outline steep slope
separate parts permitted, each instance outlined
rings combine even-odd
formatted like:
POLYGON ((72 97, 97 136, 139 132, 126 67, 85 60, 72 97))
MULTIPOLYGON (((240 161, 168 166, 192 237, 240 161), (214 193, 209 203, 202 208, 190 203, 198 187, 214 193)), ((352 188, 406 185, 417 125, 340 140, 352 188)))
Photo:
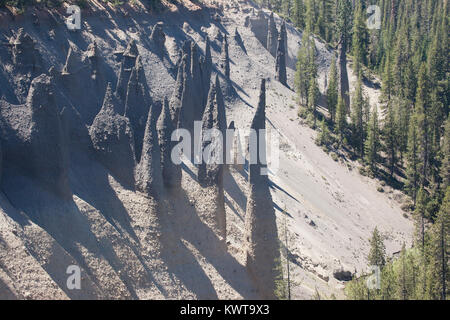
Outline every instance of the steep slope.
MULTIPOLYGON (((212 1, 207 9, 185 0, 186 7, 170 5, 167 10, 157 15, 146 12, 138 3, 133 7, 110 8, 94 1, 92 8, 83 14, 83 30, 69 33, 58 13, 39 12, 40 25, 36 26, 26 19, 13 19, 6 13, 0 10, 0 38, 10 38, 21 26, 33 38, 43 58, 43 74, 51 67, 63 71, 69 49, 74 45, 84 52, 95 42, 103 63, 101 68, 102 80, 95 80, 97 91, 92 93, 93 111, 76 99, 76 91, 69 94, 63 82, 53 81, 66 100, 66 107, 80 114, 78 121, 64 122, 72 131, 84 133, 101 109, 107 82, 116 83, 121 67, 121 58, 131 39, 136 41, 152 103, 173 96, 182 46, 184 40, 193 40, 203 55, 205 50, 207 35, 210 41, 214 73, 218 73, 225 99, 227 124, 234 120, 236 128, 249 128, 257 106, 261 79, 266 78, 266 127, 281 134, 278 170, 270 172, 269 180, 280 236, 286 221, 290 235, 289 256, 295 281, 294 298, 309 298, 315 291, 342 296, 342 283, 333 277, 333 271, 340 269, 362 272, 366 262, 370 232, 376 225, 385 236, 388 254, 398 251, 412 233, 412 223, 403 217, 399 205, 386 194, 377 193, 374 183, 350 170, 352 163, 336 163, 314 144, 315 133, 297 120, 293 82, 296 52, 301 44, 301 34, 287 23, 287 87, 275 80, 276 60, 245 23, 254 8, 250 1, 212 1), (228 35, 230 67, 230 80, 220 71, 221 51, 224 34, 228 35), (165 35, 152 38, 151 33, 158 22, 165 35)), ((200 298, 206 299, 257 298, 255 286, 244 267, 245 259, 242 247, 247 197, 248 166, 242 171, 232 168, 224 171, 224 182, 227 234, 227 249, 205 219, 217 210, 214 204, 215 193, 197 182, 197 168, 185 158, 182 167, 182 189, 164 193, 159 199, 137 191, 125 183, 97 159, 90 144, 78 149, 67 142, 69 184, 73 194, 72 200, 66 201, 54 195, 10 161, 3 163, 0 200, 0 298, 111 298, 115 299, 200 298), (66 268, 74 263, 82 268, 82 290, 68 290, 66 268)), ((9 73, 14 67, 10 44, 2 43, 0 50, 0 67, 2 141, 12 134, 3 113, 12 108, 20 114, 35 69, 9 73), (17 82, 27 88, 14 89, 17 82)), ((317 42, 319 73, 323 80, 333 55, 323 43, 317 42)), ((281 19, 275 15, 276 28, 280 29, 281 19)), ((153 103, 153 112, 163 104, 153 103)), ((269 17, 268 11, 259 15, 269 17)), ((63 105, 58 105, 63 115, 63 105)))

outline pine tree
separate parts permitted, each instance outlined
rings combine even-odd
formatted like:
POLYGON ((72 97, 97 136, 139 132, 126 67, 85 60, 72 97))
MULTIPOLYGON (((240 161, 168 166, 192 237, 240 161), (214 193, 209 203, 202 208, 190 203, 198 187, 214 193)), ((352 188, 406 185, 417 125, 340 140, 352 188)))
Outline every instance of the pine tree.
POLYGON ((333 122, 334 124, 336 113, 336 109, 338 101, 338 84, 336 64, 336 59, 334 55, 330 66, 329 77, 329 81, 326 94, 327 96, 327 104, 328 110, 330 114, 332 124, 333 122))
POLYGON ((417 194, 417 198, 416 205, 414 213, 415 224, 416 228, 416 241, 421 247, 422 251, 426 250, 425 249, 425 226, 426 222, 425 218, 427 197, 424 188, 420 188, 417 194))
POLYGON ((417 119, 417 123, 418 149, 420 157, 420 171, 421 185, 425 185, 427 181, 429 165, 430 146, 429 127, 428 100, 428 93, 429 87, 426 68, 424 64, 422 64, 419 72, 417 92, 416 97, 415 112, 417 119))
POLYGON ((354 60, 355 69, 355 73, 358 74, 359 72, 360 64, 367 65, 367 50, 368 34, 366 24, 363 13, 362 8, 362 3, 357 0, 355 9, 353 25, 352 48, 352 52, 354 60))
POLYGON ((316 143, 319 145, 324 146, 328 145, 330 140, 330 133, 327 125, 324 118, 323 118, 321 122, 320 128, 320 132, 317 137, 316 143))
POLYGON ((366 101, 363 95, 361 73, 360 73, 352 102, 352 127, 353 139, 355 146, 358 151, 361 158, 364 156, 364 147, 365 135, 364 112, 366 101))
POLYGON ((396 126, 395 117, 393 107, 391 102, 388 102, 387 111, 384 127, 383 133, 386 150, 389 161, 390 176, 392 179, 396 163, 396 157, 398 145, 398 132, 396 126))
POLYGON ((443 183, 444 191, 450 184, 450 119, 448 118, 446 119, 445 126, 444 137, 442 145, 442 152, 443 158, 441 168, 441 176, 443 183))
POLYGON ((369 265, 374 266, 382 267, 384 266, 386 262, 386 258, 385 247, 382 237, 377 228, 376 226, 373 231, 372 236, 370 240, 370 251, 368 257, 368 259, 369 265))
POLYGON ((339 137, 339 142, 342 143, 343 138, 345 134, 345 130, 347 126, 346 112, 346 108, 343 100, 339 95, 336 113, 336 122, 335 131, 336 133, 339 137))
POLYGON ((450 247, 450 187, 447 187, 447 190, 440 211, 432 228, 431 232, 432 232, 430 249, 431 257, 430 266, 431 278, 430 293, 432 298, 446 300, 449 287, 449 282, 450 278, 449 271, 449 258, 448 254, 450 247))
POLYGON ((370 118, 370 121, 368 127, 367 139, 365 143, 365 159, 367 164, 369 165, 372 172, 376 172, 376 167, 378 160, 378 153, 380 144, 379 137, 379 131, 378 116, 377 107, 375 106, 370 118))
POLYGON ((319 92, 317 85, 317 81, 315 78, 311 78, 310 81, 308 92, 308 107, 310 111, 313 114, 314 118, 314 122, 313 126, 315 129, 316 125, 317 115, 317 109, 316 111, 317 105, 317 100, 319 92))
POLYGON ((292 18, 294 25, 298 28, 299 28, 303 29, 305 25, 304 14, 304 9, 303 0, 294 0, 293 4, 293 8, 292 13, 293 14, 292 18))
POLYGON ((419 174, 420 166, 420 162, 418 142, 419 138, 418 134, 417 121, 417 116, 414 114, 411 118, 409 126, 408 141, 407 166, 407 176, 406 189, 411 197, 412 197, 415 205, 416 199, 420 183, 420 172, 419 174))

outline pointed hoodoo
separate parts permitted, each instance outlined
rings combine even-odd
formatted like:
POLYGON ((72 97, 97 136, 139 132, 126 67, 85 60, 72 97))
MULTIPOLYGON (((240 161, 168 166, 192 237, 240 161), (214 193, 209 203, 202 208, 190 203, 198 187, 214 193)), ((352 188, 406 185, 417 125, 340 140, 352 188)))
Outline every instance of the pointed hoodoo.
POLYGON ((222 47, 220 61, 220 66, 221 70, 227 79, 230 79, 230 62, 229 57, 228 44, 227 35, 225 35, 222 43, 222 47))
POLYGON ((256 16, 255 15, 250 17, 248 21, 248 24, 251 30, 255 35, 255 36, 265 48, 267 48, 268 28, 268 22, 263 11, 259 10, 256 16))
POLYGON ((161 166, 164 185, 170 190, 175 190, 181 187, 181 167, 175 164, 172 158, 172 151, 176 143, 175 141, 172 141, 172 134, 175 130, 169 108, 169 103, 165 97, 162 109, 156 127, 158 131, 158 135, 159 147, 161 151, 161 166))
POLYGON ((203 62, 202 67, 203 89, 204 87, 203 94, 203 106, 206 106, 208 94, 209 92, 211 79, 212 69, 212 64, 211 47, 209 38, 207 35, 206 39, 204 63, 203 62))
POLYGON ((95 59, 99 57, 100 55, 100 51, 99 53, 97 42, 94 40, 91 44, 90 43, 86 52, 86 56, 90 59, 95 59))
POLYGON ((142 146, 149 107, 151 103, 144 71, 140 56, 138 56, 136 60, 136 64, 131 73, 129 82, 128 83, 124 114, 129 120, 134 133, 135 153, 136 159, 139 160, 141 156, 142 146))
POLYGON ((276 79, 281 83, 286 86, 287 84, 286 62, 286 57, 285 38, 286 34, 285 30, 285 26, 283 23, 278 39, 278 46, 276 54, 276 79))
POLYGON ((275 292, 277 280, 280 278, 279 268, 280 258, 275 211, 268 183, 268 178, 264 174, 267 168, 262 168, 265 164, 265 154, 260 158, 259 154, 261 150, 258 150, 260 145, 265 145, 265 135, 258 130, 265 130, 265 80, 262 80, 259 102, 254 118, 252 122, 251 129, 256 130, 257 138, 253 142, 257 147, 253 149, 250 155, 249 187, 245 220, 244 243, 244 249, 246 253, 246 267, 257 288, 258 293, 262 299, 276 299, 275 292), (264 139, 260 144, 260 139, 264 139))
POLYGON ((234 39, 235 41, 239 47, 243 50, 246 55, 247 53, 244 43, 240 34, 238 31, 237 27, 235 28, 234 39))
POLYGON ((23 28, 20 28, 15 38, 11 38, 10 43, 12 50, 12 59, 15 66, 22 67, 30 67, 34 69, 40 67, 41 61, 41 57, 39 52, 35 47, 35 43, 29 34, 25 32, 23 28))
POLYGON ((273 57, 276 57, 277 52, 278 40, 279 35, 278 32, 274 18, 273 11, 270 15, 268 25, 268 31, 267 46, 267 50, 271 53, 273 57))
POLYGON ((204 89, 203 84, 203 80, 201 71, 201 67, 198 50, 198 47, 196 43, 192 42, 191 45, 191 62, 190 64, 191 68, 192 88, 194 93, 193 97, 193 103, 195 108, 194 111, 194 120, 201 121, 204 109, 203 98, 204 93, 203 92, 204 89))
POLYGON ((203 156, 198 171, 198 180, 202 186, 211 188, 213 197, 212 205, 216 206, 213 211, 213 215, 205 215, 201 217, 214 231, 223 242, 225 242, 226 236, 226 217, 224 199, 223 174, 224 172, 224 134, 226 130, 226 121, 221 110, 223 104, 223 100, 219 83, 216 77, 216 82, 212 84, 209 92, 207 105, 202 120, 202 134, 201 151, 203 156))
POLYGON ((175 85, 170 101, 169 106, 172 120, 175 128, 178 128, 179 124, 179 119, 182 102, 183 94, 184 82, 185 84, 183 71, 186 67, 187 59, 188 58, 185 54, 182 58, 178 67, 177 77, 175 85))
POLYGON ((152 105, 149 111, 146 125, 142 151, 141 159, 136 169, 136 186, 137 190, 154 197, 159 197, 162 192, 163 181, 161 165, 161 156, 156 126, 157 122, 157 115, 155 111, 155 107, 152 105))
POLYGON ((196 108, 194 97, 197 93, 193 89, 193 83, 189 67, 188 56, 184 55, 182 63, 183 67, 182 73, 183 85, 183 90, 182 94, 181 103, 179 107, 178 127, 180 128, 187 129, 190 133, 192 138, 194 135, 194 122, 196 114, 195 112, 196 108))
POLYGON ((139 54, 136 42, 134 39, 131 39, 127 45, 127 46, 123 54, 123 57, 127 58, 131 58, 130 61, 134 60, 139 54))
POLYGON ((232 153, 233 158, 232 159, 232 165, 236 170, 241 171, 243 170, 243 165, 245 161, 245 160, 241 143, 239 132, 235 126, 234 120, 233 122, 232 120, 228 128, 229 134, 233 134, 233 138, 231 141, 230 151, 232 147, 233 152, 232 153))
POLYGON ((171 138, 172 134, 176 128, 173 123, 167 98, 164 98, 164 102, 162 108, 157 124, 158 137, 161 156, 162 177, 166 188, 173 190, 179 189, 181 186, 181 167, 175 164, 171 154, 176 142, 172 141, 171 138))
POLYGON ((121 109, 121 102, 111 88, 111 83, 108 84, 102 108, 95 118, 90 128, 90 134, 93 146, 100 162, 104 164, 119 181, 127 187, 134 187, 134 169, 135 165, 134 142, 133 133, 128 119, 117 112, 121 109))
POLYGON ((30 148, 27 152, 30 162, 27 166, 31 174, 43 187, 48 189, 64 199, 71 199, 72 195, 68 180, 68 157, 67 157, 63 132, 59 115, 59 111, 54 98, 55 90, 49 76, 43 74, 33 80, 27 97, 26 104, 31 112, 31 122, 29 134, 30 148))
POLYGON ((157 48, 161 50, 161 52, 164 50, 166 37, 163 30, 163 24, 162 22, 158 22, 153 28, 152 32, 150 36, 150 39, 156 47, 157 48))
POLYGON ((62 73, 64 75, 74 74, 78 72, 87 66, 84 62, 82 54, 78 49, 73 43, 70 43, 70 45, 68 53, 65 64, 63 68, 62 73))
MULTIPOLYGON (((126 93, 129 79, 131 75, 132 70, 136 63, 136 59, 139 54, 137 46, 135 40, 131 39, 127 46, 127 47, 122 55, 122 60, 117 83, 116 88, 116 93, 119 98, 124 102, 126 98, 126 93)), ((123 109, 121 113, 123 115, 123 109)))
POLYGON ((211 86, 208 96, 208 100, 202 120, 202 153, 207 148, 213 151, 211 155, 214 163, 209 164, 203 156, 203 161, 199 168, 198 174, 198 178, 200 182, 206 185, 212 185, 221 182, 223 174, 223 163, 225 163, 225 136, 227 125, 225 111, 225 106, 218 76, 216 76, 216 80, 211 86), (219 131, 216 132, 207 131, 212 129, 219 131), (216 133, 222 135, 216 137, 216 133), (213 139, 211 139, 211 134, 213 134, 213 139))

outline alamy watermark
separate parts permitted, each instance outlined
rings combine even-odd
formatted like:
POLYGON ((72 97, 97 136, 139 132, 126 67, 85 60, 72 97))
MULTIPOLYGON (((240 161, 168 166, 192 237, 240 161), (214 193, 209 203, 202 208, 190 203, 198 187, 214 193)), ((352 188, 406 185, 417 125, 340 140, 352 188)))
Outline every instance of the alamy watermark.
POLYGON ((191 131, 182 128, 174 130, 171 136, 171 140, 179 143, 171 150, 171 159, 174 164, 181 164, 183 154, 187 159, 192 159, 194 164, 203 164, 212 165, 216 164, 241 165, 245 164, 247 159, 249 164, 262 164, 260 175, 268 175, 269 172, 276 174, 279 168, 279 148, 280 134, 275 130, 270 130, 262 129, 257 131, 253 129, 227 129, 224 133, 217 129, 202 129, 202 121, 194 121, 194 137, 192 141, 191 131), (241 146, 249 146, 245 149, 241 146))
POLYGON ((370 5, 369 7, 368 5, 366 12, 370 15, 366 22, 368 30, 378 29, 377 30, 381 29, 381 10, 379 6, 375 5, 370 5))
POLYGON ((375 265, 376 266, 370 266, 370 270, 372 273, 367 279, 366 284, 368 289, 372 290, 375 289, 379 290, 381 287, 381 274, 380 267, 375 265))
POLYGON ((66 13, 70 15, 70 16, 66 18, 66 24, 68 29, 71 30, 80 30, 81 28, 81 10, 79 6, 75 5, 70 5, 67 9, 66 13))
POLYGON ((73 290, 75 289, 80 290, 81 288, 81 270, 79 266, 75 265, 71 265, 67 267, 66 274, 69 274, 69 277, 67 278, 66 285, 69 290, 73 290))

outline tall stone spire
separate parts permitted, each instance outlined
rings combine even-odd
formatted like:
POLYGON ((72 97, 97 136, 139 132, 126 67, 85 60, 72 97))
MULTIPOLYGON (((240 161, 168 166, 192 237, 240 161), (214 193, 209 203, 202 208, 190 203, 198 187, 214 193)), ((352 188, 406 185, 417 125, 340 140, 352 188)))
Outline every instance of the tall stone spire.
POLYGON ((23 28, 20 28, 15 38, 10 39, 10 44, 12 48, 12 56, 13 64, 17 67, 31 67, 33 70, 41 67, 41 57, 38 50, 35 47, 35 42, 27 32, 25 32, 23 28))
POLYGON ((154 104, 149 109, 144 138, 141 159, 136 169, 136 186, 137 190, 154 197, 160 197, 162 191, 163 182, 161 164, 161 156, 156 125, 158 119, 155 111, 154 104))
POLYGON ((128 84, 125 105, 125 110, 124 114, 129 120, 134 133, 135 149, 136 160, 139 160, 141 156, 142 147, 146 122, 149 108, 151 101, 148 91, 149 91, 140 55, 136 60, 135 66, 132 70, 128 84))
POLYGON ((279 37, 278 32, 274 18, 273 11, 270 15, 268 25, 267 49, 272 55, 272 56, 276 57, 277 52, 278 38, 279 37))
POLYGON ((75 45, 71 44, 69 48, 69 49, 65 64, 62 71, 63 74, 74 74, 78 72, 82 69, 86 67, 87 67, 87 65, 83 60, 82 54, 79 52, 75 45))
MULTIPOLYGON (((278 39, 278 46, 276 54, 276 79, 281 83, 286 86, 287 84, 286 62, 286 57, 285 38, 284 38, 286 34, 285 32, 281 31, 279 36, 278 39)), ((284 25, 285 24, 283 24, 282 29, 284 25)))
POLYGON ((222 43, 222 47, 220 61, 220 67, 222 71, 226 78, 227 79, 231 78, 230 77, 230 62, 229 57, 228 44, 227 35, 225 35, 222 43))
POLYGON ((157 48, 161 49, 161 52, 164 48, 166 38, 164 33, 163 30, 163 26, 162 22, 157 22, 159 23, 155 24, 152 30, 152 32, 150 36, 150 39, 156 47, 157 48))
POLYGON ((237 27, 235 28, 234 39, 235 41, 238 46, 243 50, 246 55, 247 53, 247 51, 245 47, 244 43, 240 34, 237 27))
POLYGON ((58 108, 54 99, 55 89, 49 76, 43 74, 33 80, 30 87, 26 102, 26 106, 30 109, 31 115, 31 123, 29 129, 29 139, 30 147, 27 151, 28 158, 31 160, 28 166, 28 170, 32 177, 45 188, 51 191, 64 199, 71 199, 72 194, 68 180, 68 157, 58 108))
POLYGON ((205 49, 205 53, 204 62, 202 66, 202 79, 203 84, 202 84, 204 89, 203 92, 203 106, 206 106, 207 100, 208 95, 210 87, 212 70, 212 65, 211 47, 209 38, 207 35, 205 42, 206 42, 205 49))
POLYGON ((181 60, 178 67, 177 77, 175 85, 170 101, 169 106, 172 120, 175 128, 178 128, 179 124, 179 118, 182 102, 184 85, 185 83, 183 70, 185 70, 188 57, 184 55, 181 60))
POLYGON ((164 100, 161 113, 158 120, 157 125, 158 136, 161 153, 161 157, 162 175, 165 187, 169 189, 175 190, 181 187, 181 167, 173 162, 171 156, 172 151, 175 145, 175 142, 171 140, 171 136, 175 129, 172 119, 167 98, 164 98, 164 100))
POLYGON ((202 162, 199 167, 198 172, 198 180, 203 187, 211 188, 214 200, 212 202, 215 207, 212 214, 201 216, 207 225, 211 227, 221 240, 225 243, 226 235, 226 217, 224 199, 223 174, 224 172, 224 134, 226 130, 226 122, 220 109, 223 104, 223 99, 218 78, 216 78, 216 82, 212 84, 208 96, 208 101, 203 115, 202 124, 202 136, 201 151, 203 155, 202 162))
POLYGON ((250 17, 249 17, 248 21, 248 25, 253 33, 255 34, 255 36, 265 48, 267 48, 268 30, 268 22, 266 17, 263 11, 259 10, 257 14, 250 17))
POLYGON ((192 97, 194 108, 194 120, 200 121, 202 118, 204 107, 203 98, 204 94, 203 79, 201 69, 201 65, 199 57, 198 48, 197 43, 191 42, 191 67, 192 89, 194 93, 192 97))
MULTIPOLYGON (((246 267, 250 276, 254 282, 259 296, 263 299, 276 299, 275 293, 276 283, 280 278, 280 273, 279 268, 280 256, 275 211, 273 207, 273 203, 266 175, 261 175, 264 163, 258 155, 251 154, 250 157, 257 160, 255 164, 250 164, 249 183, 245 221, 244 240, 244 248, 246 255, 246 267)), ((265 80, 262 80, 259 102, 251 127, 258 133, 258 147, 253 149, 259 149, 259 140, 264 139, 263 143, 265 143, 265 136, 257 131, 265 128, 265 80)))
POLYGON ((188 130, 191 134, 192 138, 193 137, 195 114, 195 109, 196 109, 194 97, 195 93, 193 89, 192 79, 189 67, 190 67, 190 63, 188 61, 188 56, 184 55, 182 63, 183 67, 182 74, 183 72, 183 90, 182 94, 181 103, 179 107, 179 115, 178 124, 179 128, 183 128, 188 130))
MULTIPOLYGON (((121 100, 125 102, 128 83, 132 70, 136 63, 136 59, 139 54, 137 46, 135 40, 131 39, 128 44, 122 56, 121 66, 116 87, 116 93, 121 100)), ((121 113, 123 115, 123 109, 121 113)))
POLYGON ((212 158, 216 159, 216 164, 207 164, 204 160, 199 167, 198 176, 199 181, 207 185, 216 184, 221 181, 223 174, 223 163, 225 163, 225 135, 227 126, 226 122, 225 107, 218 77, 216 75, 216 80, 211 86, 208 96, 208 100, 202 120, 202 130, 216 129, 222 135, 222 139, 219 141, 212 139, 215 141, 210 141, 211 136, 202 135, 202 152, 207 148, 214 147, 214 151, 211 155, 212 158))
POLYGON ((100 162, 104 164, 119 181, 127 187, 134 187, 134 170, 135 164, 134 141, 133 132, 128 119, 117 112, 122 109, 120 100, 112 90, 110 82, 108 84, 102 108, 95 118, 90 128, 90 134, 93 146, 100 162))

